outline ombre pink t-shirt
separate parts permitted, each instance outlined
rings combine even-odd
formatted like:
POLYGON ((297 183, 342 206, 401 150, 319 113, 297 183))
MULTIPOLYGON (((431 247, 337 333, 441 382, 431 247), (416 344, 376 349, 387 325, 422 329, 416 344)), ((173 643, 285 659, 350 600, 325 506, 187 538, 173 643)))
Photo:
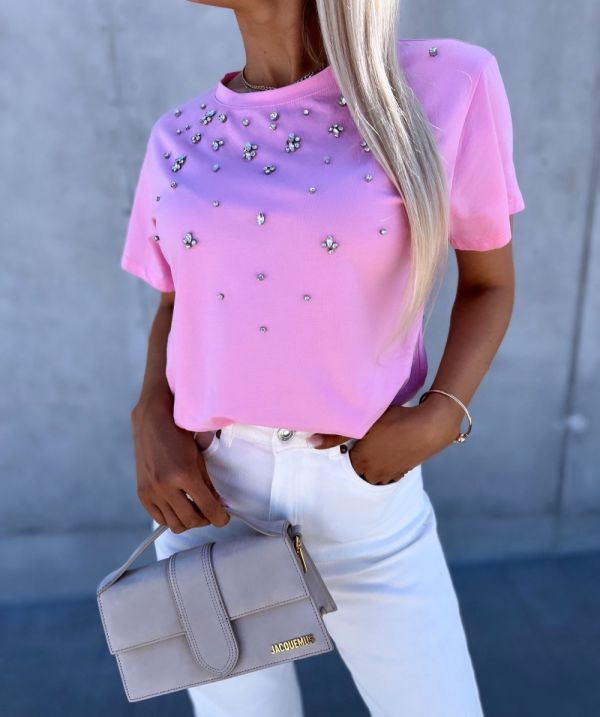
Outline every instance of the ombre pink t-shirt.
MULTIPOLYGON (((174 421, 189 431, 212 430, 236 422, 361 437, 391 404, 404 404, 423 386, 427 373, 422 312, 405 339, 376 359, 397 321, 396 313, 409 272, 409 226, 400 196, 357 130, 330 66, 307 79, 271 90, 240 94, 225 85, 237 72, 227 72, 215 86, 160 116, 151 129, 134 197, 120 266, 162 292, 177 292, 167 350, 167 379, 174 396, 174 421)), ((486 48, 451 38, 397 40, 399 60, 430 121, 449 177, 451 211, 449 242, 454 249, 483 251, 498 248, 511 241, 509 216, 525 207, 515 174, 511 114, 496 58, 486 48)))

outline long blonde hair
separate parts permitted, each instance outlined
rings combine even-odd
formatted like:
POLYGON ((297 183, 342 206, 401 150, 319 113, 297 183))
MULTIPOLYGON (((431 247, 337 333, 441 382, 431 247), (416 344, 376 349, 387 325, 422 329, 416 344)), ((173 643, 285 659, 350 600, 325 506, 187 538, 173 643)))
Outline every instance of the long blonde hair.
POLYGON ((307 53, 314 62, 322 61, 325 53, 352 117, 369 148, 402 197, 410 228, 410 272, 402 306, 398 307, 399 321, 388 345, 404 336, 431 296, 437 280, 442 277, 448 256, 449 204, 446 175, 431 126, 399 63, 397 34, 400 0, 304 0, 303 36, 307 53))

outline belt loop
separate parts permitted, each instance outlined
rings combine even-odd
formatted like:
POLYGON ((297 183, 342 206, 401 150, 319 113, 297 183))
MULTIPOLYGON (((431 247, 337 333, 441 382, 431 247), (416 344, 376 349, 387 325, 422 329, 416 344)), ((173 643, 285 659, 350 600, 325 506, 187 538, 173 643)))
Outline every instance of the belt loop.
POLYGON ((231 446, 232 441, 234 436, 233 423, 231 423, 219 429, 220 433, 219 439, 224 442, 227 447, 231 446))

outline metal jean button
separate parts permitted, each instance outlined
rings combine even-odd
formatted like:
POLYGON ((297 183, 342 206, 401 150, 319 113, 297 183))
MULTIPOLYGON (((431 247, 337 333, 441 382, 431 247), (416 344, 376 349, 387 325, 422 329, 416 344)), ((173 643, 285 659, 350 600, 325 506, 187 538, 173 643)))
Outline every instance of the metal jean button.
POLYGON ((279 428, 277 431, 277 435, 278 439, 282 441, 286 441, 292 438, 295 433, 295 431, 291 429, 285 428, 279 428))

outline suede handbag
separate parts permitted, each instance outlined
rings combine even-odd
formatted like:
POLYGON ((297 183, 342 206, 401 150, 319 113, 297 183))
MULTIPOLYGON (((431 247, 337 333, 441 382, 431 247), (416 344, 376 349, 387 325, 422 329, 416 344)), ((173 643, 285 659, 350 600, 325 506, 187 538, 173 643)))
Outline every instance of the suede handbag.
POLYGON ((103 578, 97 588, 97 601, 109 651, 116 659, 127 699, 132 702, 239 675, 285 662, 331 651, 333 644, 323 621, 323 615, 336 610, 337 606, 302 541, 301 528, 286 519, 267 521, 245 516, 228 507, 228 513, 253 528, 254 533, 206 543, 174 553, 168 557, 137 568, 130 567, 168 526, 160 525, 134 551, 123 565, 103 578))

